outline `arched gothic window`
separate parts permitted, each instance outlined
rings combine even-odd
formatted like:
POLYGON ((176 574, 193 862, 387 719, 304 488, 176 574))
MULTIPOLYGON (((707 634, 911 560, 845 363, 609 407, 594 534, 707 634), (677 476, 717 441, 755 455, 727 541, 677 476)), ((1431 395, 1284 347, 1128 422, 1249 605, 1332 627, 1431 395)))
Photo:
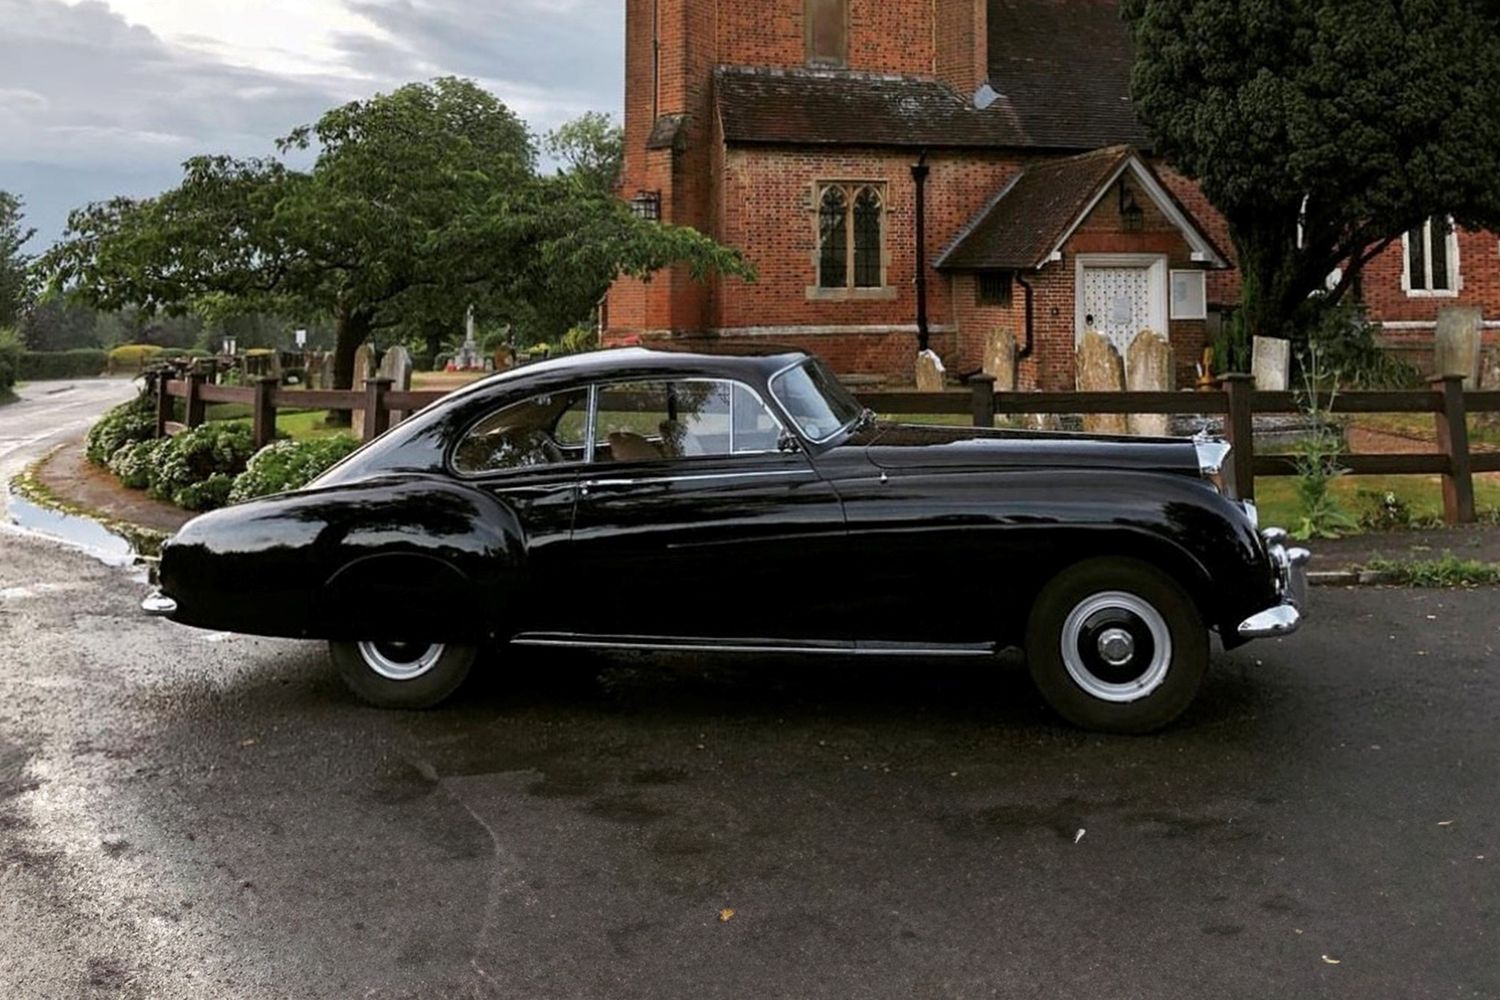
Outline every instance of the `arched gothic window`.
POLYGON ((818 236, 818 287, 825 289, 880 289, 885 285, 884 239, 885 195, 883 185, 867 183, 826 183, 819 187, 818 236))

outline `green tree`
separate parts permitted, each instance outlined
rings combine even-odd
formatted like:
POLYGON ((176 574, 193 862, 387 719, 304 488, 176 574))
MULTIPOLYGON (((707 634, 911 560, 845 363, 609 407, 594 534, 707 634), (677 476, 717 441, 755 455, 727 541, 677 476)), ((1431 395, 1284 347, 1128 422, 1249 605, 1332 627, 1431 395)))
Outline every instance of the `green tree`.
MULTIPOLYGON (((601 227, 598 219, 564 233, 550 227, 567 220, 548 197, 571 197, 576 188, 537 176, 532 138, 524 125, 497 98, 467 80, 441 79, 339 107, 280 141, 282 156, 317 149, 311 170, 296 170, 281 159, 202 157, 189 161, 182 185, 150 201, 115 200, 73 213, 67 236, 42 262, 53 288, 66 287, 98 307, 131 305, 182 313, 209 299, 221 317, 227 305, 248 312, 328 315, 336 327, 335 369, 338 386, 351 386, 355 351, 374 331, 392 328, 457 330, 470 303, 488 318, 516 310, 517 302, 575 278, 536 269, 533 259, 557 240, 584 241, 601 227)), ((641 275, 682 259, 700 273, 746 270, 739 256, 692 231, 620 221, 622 206, 611 206, 602 225, 607 234, 621 227, 610 270, 641 275)))
POLYGON ((1243 278, 1243 311, 1249 333, 1299 337, 1316 322, 1316 312, 1343 300, 1368 262, 1425 219, 1450 216, 1461 226, 1489 226, 1500 221, 1500 42, 1494 4, 1479 0, 1123 0, 1123 11, 1136 41, 1133 99, 1161 154, 1199 185, 1228 222, 1243 278), (1318 294, 1336 271, 1342 272, 1326 295, 1318 294))
POLYGON ((617 185, 624 163, 624 132, 609 115, 597 112, 587 112, 578 118, 564 124, 547 135, 545 145, 549 154, 561 163, 563 174, 598 192, 613 193, 617 185))
POLYGON ((23 227, 23 205, 20 199, 11 193, 0 190, 0 328, 14 327, 30 302, 29 258, 23 251, 24 246, 34 234, 35 230, 23 227))

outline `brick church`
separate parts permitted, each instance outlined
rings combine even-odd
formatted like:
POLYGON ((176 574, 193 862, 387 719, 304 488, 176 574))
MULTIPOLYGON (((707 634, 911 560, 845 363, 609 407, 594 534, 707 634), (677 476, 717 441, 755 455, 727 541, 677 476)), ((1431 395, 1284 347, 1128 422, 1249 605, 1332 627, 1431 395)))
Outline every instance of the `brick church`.
MULTIPOLYGON (((1015 355, 1017 388, 1073 388, 1075 347, 1085 328, 1097 329, 1123 350, 1141 328, 1168 334, 1181 386, 1191 384, 1194 363, 1239 291, 1225 226, 1196 188, 1142 151, 1149 145, 1128 98, 1132 50, 1115 0, 627 0, 624 196, 641 215, 698 229, 747 254, 760 280, 721 279, 704 286, 679 270, 617 283, 605 302, 605 342, 793 345, 824 356, 839 372, 910 380, 918 342, 925 338, 955 375, 987 368, 1001 342, 1015 355)), ((1372 316, 1396 343, 1430 344, 1440 306, 1465 303, 1500 318, 1500 247, 1491 232, 1453 232, 1441 220, 1411 232, 1366 269, 1361 286, 1372 316)))

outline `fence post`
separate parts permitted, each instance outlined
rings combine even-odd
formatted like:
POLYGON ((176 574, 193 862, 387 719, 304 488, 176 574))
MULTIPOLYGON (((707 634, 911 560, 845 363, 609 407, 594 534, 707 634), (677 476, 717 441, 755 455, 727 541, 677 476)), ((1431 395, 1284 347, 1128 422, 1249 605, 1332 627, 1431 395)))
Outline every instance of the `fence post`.
POLYGON ((981 373, 970 377, 969 382, 972 392, 972 410, 974 427, 995 428, 995 390, 996 378, 986 373, 981 373))
POLYGON ((364 409, 363 441, 367 443, 384 433, 389 427, 390 414, 386 408, 386 396, 394 382, 389 378, 374 378, 366 381, 366 398, 364 409))
POLYGON ((1252 374, 1229 374, 1222 381, 1227 403, 1227 412, 1225 420, 1225 438, 1233 449, 1230 458, 1233 483, 1239 498, 1253 501, 1255 497, 1253 415, 1255 380, 1252 374))
POLYGON ((169 392, 169 386, 173 373, 169 368, 158 368, 152 376, 156 397, 155 418, 156 426, 155 437, 159 439, 166 436, 166 427, 174 415, 173 399, 169 392))
POLYGON ((273 376, 256 378, 254 385, 255 392, 252 422, 253 437, 257 450, 266 447, 275 440, 277 411, 275 404, 275 393, 279 385, 279 380, 273 376))
POLYGON ((206 406, 201 394, 201 388, 204 383, 204 371, 196 362, 188 370, 186 374, 187 391, 185 411, 185 423, 190 428, 197 427, 204 423, 206 416, 206 406))
POLYGON ((1446 375, 1432 378, 1430 382, 1441 397, 1441 404, 1436 413, 1437 442, 1440 450, 1449 460, 1449 470, 1443 477, 1444 516, 1448 524, 1473 524, 1476 520, 1475 499, 1463 382, 1461 375, 1446 375))

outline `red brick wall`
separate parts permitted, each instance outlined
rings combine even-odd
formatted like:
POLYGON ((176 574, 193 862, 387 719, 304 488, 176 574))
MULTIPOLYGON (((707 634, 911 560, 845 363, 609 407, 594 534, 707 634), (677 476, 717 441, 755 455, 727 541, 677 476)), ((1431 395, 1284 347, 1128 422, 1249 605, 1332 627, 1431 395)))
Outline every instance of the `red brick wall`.
POLYGON ((935 5, 933 30, 935 42, 934 70, 937 76, 967 99, 988 79, 988 0, 945 0, 935 5))
MULTIPOLYGON (((886 73, 929 74, 933 72, 932 0, 849 0, 849 69, 886 73)), ((757 2, 718 3, 719 62, 723 64, 787 68, 806 65, 805 0, 761 0, 757 2)))
POLYGON ((1364 300, 1370 308, 1372 317, 1383 321, 1434 322, 1441 308, 1451 305, 1481 307, 1486 319, 1500 319, 1500 242, 1494 232, 1459 230, 1458 234, 1461 287, 1459 296, 1412 296, 1402 289, 1402 275, 1407 262, 1399 239, 1365 268, 1362 284, 1364 300))

